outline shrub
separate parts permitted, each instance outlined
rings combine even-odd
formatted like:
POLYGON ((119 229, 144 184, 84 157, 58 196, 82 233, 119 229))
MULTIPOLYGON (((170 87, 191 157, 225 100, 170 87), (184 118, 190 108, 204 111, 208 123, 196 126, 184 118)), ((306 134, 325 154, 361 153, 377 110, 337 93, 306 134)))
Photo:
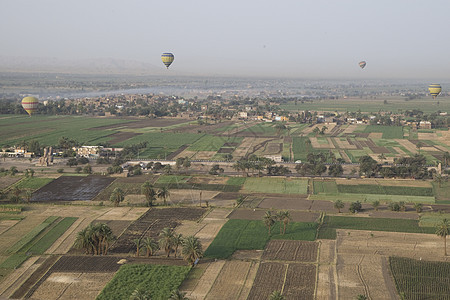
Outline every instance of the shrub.
POLYGON ((63 173, 64 171, 64 169, 63 168, 59 168, 58 170, 57 168, 57 173, 63 173))
POLYGON ((362 211, 362 205, 360 201, 355 201, 357 202, 352 202, 350 205, 350 206, 349 210, 353 213, 355 213, 359 211, 362 211))

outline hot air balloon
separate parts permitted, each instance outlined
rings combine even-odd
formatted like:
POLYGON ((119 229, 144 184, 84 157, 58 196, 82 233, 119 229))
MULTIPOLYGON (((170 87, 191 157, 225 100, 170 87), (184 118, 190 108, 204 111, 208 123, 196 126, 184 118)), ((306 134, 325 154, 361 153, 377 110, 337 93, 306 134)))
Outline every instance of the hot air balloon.
POLYGON ((171 65, 174 60, 174 55, 171 53, 163 53, 161 56, 162 61, 168 69, 170 65, 171 65))
POLYGON ((439 84, 430 84, 428 88, 430 93, 433 97, 434 100, 441 92, 441 85, 439 84))
POLYGON ((363 70, 366 65, 366 62, 365 61, 361 61, 360 63, 359 61, 359 65, 363 70))
POLYGON ((37 110, 38 104, 39 103, 37 98, 28 96, 22 99, 22 105, 25 110, 30 116, 37 110))

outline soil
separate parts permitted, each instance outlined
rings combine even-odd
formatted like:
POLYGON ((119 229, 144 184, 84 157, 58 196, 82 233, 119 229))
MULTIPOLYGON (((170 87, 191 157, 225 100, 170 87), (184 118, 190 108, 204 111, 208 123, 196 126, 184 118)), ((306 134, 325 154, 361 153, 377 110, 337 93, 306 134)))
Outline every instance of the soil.
POLYGON ((74 201, 78 200, 83 201, 90 201, 101 191, 114 181, 114 178, 99 176, 89 176, 85 177, 79 176, 62 176, 43 187, 33 194, 31 201, 34 202, 70 201, 74 201))
POLYGON ((281 291, 283 287, 284 280, 286 271, 288 265, 280 263, 272 262, 261 262, 257 272, 255 280, 247 299, 249 300, 253 300, 268 299, 269 295, 274 291, 281 291))
POLYGON ((284 286, 283 295, 287 300, 290 299, 294 300, 297 299, 314 299, 315 284, 316 272, 316 266, 311 264, 290 264, 287 270, 286 279, 284 286))
POLYGON ((1 176, 0 179, 0 190, 5 188, 18 181, 23 178, 20 176, 1 176))
POLYGON ((115 145, 119 143, 127 140, 135 136, 140 135, 141 135, 141 133, 127 132, 118 132, 107 136, 111 139, 107 142, 112 145, 115 145))
POLYGON ((292 261, 311 262, 317 262, 318 242, 299 241, 277 240, 271 240, 266 246, 264 253, 262 257, 263 260, 292 261))
POLYGON ((127 253, 134 252, 135 245, 134 245, 133 240, 140 238, 149 237, 157 239, 162 229, 166 227, 174 228, 181 224, 181 220, 189 220, 194 221, 199 219, 204 214, 205 210, 200 208, 165 208, 163 209, 152 209, 143 214, 140 218, 131 224, 112 246, 110 250, 111 253, 127 253))

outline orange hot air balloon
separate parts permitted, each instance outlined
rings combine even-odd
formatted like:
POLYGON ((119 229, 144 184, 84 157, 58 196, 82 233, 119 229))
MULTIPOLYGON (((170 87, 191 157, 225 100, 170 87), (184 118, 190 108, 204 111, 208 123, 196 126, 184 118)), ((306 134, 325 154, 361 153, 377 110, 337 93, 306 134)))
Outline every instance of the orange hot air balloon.
POLYGON ((38 103, 39 103, 37 98, 28 96, 22 99, 22 106, 25 110, 30 116, 37 110, 38 103))

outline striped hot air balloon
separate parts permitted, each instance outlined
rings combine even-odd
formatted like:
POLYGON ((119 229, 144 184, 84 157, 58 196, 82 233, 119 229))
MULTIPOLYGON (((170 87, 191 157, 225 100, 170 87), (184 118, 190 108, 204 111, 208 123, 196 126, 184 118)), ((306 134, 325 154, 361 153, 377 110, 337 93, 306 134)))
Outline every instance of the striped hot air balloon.
POLYGON ((161 56, 162 61, 168 69, 170 65, 171 65, 174 60, 174 55, 171 53, 163 53, 161 56))
POLYGON ((22 105, 25 110, 30 116, 37 110, 38 104, 39 103, 37 98, 28 96, 22 99, 22 105))
POLYGON ((433 97, 433 99, 437 97, 441 92, 441 85, 439 84, 430 84, 428 88, 430 93, 433 97))
POLYGON ((359 65, 363 70, 366 65, 366 62, 365 61, 361 61, 360 63, 359 61, 359 65))

